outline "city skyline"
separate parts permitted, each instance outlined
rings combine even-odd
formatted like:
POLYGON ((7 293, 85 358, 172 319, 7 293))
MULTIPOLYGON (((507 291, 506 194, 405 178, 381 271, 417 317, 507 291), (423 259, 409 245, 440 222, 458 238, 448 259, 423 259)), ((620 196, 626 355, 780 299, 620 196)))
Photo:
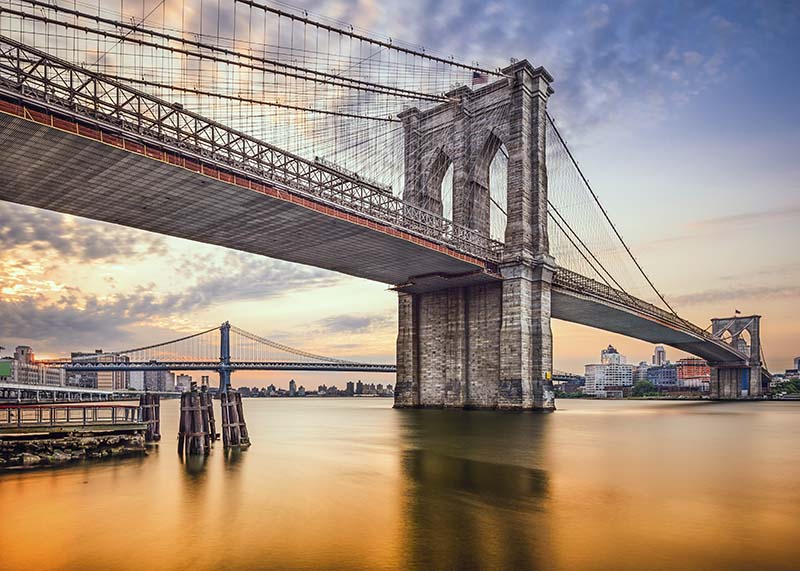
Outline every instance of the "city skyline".
MULTIPOLYGON (((644 26, 653 17, 651 8, 628 3, 584 4, 566 27, 567 12, 545 5, 422 3, 404 9, 360 1, 327 3, 323 10, 364 29, 375 29, 489 66, 506 65, 510 56, 528 56, 535 65, 544 65, 556 78, 550 109, 576 146, 578 158, 623 235, 680 314, 704 328, 712 317, 742 312, 762 314, 766 364, 778 371, 789 368, 800 344, 798 269, 790 245, 800 242, 797 168, 791 149, 798 148, 798 109, 791 103, 798 64, 785 45, 797 45, 798 8, 790 3, 748 6, 740 11, 723 3, 661 12, 658 27, 644 26), (535 39, 513 24, 533 17, 557 31, 535 39), (419 26, 415 13, 432 11, 436 27, 419 26), (469 26, 479 31, 467 41, 455 31, 469 26)), ((41 356, 57 356, 73 350, 118 349, 166 339, 231 319, 270 338, 320 353, 369 361, 392 362, 397 328, 395 295, 383 285, 312 268, 7 203, 0 203, 2 251, 0 344, 32 344, 41 356)), ((555 369, 578 371, 595 356, 595 347, 612 344, 625 354, 644 353, 647 343, 566 323, 553 322, 555 369)), ((313 386, 331 375, 299 374, 295 378, 313 386)), ((252 374, 239 372, 234 379, 247 384, 252 374)), ((377 383, 387 376, 364 376, 377 383)), ((261 374, 267 384, 275 377, 261 374)))

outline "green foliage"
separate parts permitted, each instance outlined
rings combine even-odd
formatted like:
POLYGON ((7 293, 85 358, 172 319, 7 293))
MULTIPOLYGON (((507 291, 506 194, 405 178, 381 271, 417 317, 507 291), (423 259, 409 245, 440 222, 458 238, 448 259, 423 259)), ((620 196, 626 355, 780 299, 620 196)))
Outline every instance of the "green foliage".
POLYGON ((786 379, 776 384, 773 390, 774 393, 799 394, 800 392, 800 379, 786 379))
POLYGON ((647 380, 640 380, 635 383, 632 389, 632 396, 637 397, 649 396, 658 395, 659 393, 656 389, 655 385, 651 382, 647 380))

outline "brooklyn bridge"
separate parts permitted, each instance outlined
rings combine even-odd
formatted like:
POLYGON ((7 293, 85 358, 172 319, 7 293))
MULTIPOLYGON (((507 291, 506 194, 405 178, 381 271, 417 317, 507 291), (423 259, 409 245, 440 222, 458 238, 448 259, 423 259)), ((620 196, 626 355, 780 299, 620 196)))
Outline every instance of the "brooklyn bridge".
MULTIPOLYGON (((0 199, 327 269, 390 285, 398 294, 397 365, 363 364, 305 354, 307 366, 333 370, 397 372, 395 405, 553 410, 551 319, 555 318, 671 346, 707 360, 712 367, 711 397, 734 399, 761 397, 768 374, 762 362, 759 316, 714 318, 708 328, 682 319, 646 273, 599 200, 547 106, 555 93, 551 73, 522 59, 496 70, 437 56, 406 45, 247 0, 231 1, 232 13, 173 13, 160 2, 148 2, 133 14, 108 5, 36 0, 3 0, 0 13, 0 199)), ((103 362, 63 364, 74 369, 204 367, 219 371, 223 390, 235 368, 278 367, 267 351, 282 349, 224 324, 209 361, 147 356, 147 348, 103 362), (246 346, 252 354, 239 361, 231 358, 231 342, 246 346)))

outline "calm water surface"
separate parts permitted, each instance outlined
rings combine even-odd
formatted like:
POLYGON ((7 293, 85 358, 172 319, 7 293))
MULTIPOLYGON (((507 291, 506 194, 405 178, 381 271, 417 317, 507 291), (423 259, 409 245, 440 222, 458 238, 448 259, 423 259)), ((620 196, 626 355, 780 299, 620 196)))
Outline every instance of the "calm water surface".
POLYGON ((182 462, 176 453, 177 400, 162 405, 162 441, 146 458, 0 476, 0 570, 284 569, 394 569, 743 570, 800 569, 800 403, 727 403, 604 401, 560 401, 557 414, 393 410, 389 399, 245 399, 245 410, 254 446, 244 453, 225 455, 220 444, 206 460, 182 462))

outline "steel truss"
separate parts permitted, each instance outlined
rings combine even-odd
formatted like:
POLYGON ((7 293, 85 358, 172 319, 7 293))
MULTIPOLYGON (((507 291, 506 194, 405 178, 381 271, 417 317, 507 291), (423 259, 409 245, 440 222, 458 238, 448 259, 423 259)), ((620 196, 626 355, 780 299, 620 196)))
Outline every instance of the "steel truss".
POLYGON ((410 204, 367 181, 322 163, 305 159, 185 109, 181 105, 168 102, 4 36, 0 36, 0 94, 113 132, 189 156, 203 163, 260 181, 267 185, 348 211, 382 224, 491 263, 500 263, 502 245, 472 229, 457 225, 441 216, 410 204))

